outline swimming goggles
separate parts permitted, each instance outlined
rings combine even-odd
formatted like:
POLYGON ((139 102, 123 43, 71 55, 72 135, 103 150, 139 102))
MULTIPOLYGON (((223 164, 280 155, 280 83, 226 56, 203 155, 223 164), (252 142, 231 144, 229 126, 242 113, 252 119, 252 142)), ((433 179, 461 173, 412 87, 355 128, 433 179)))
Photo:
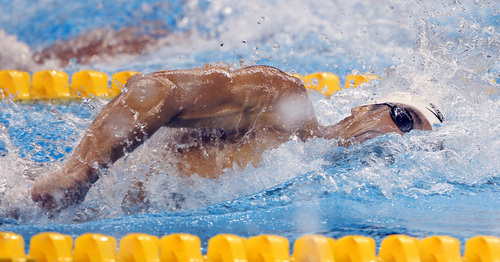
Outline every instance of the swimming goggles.
POLYGON ((405 133, 410 132, 413 128, 413 120, 411 115, 408 111, 407 109, 388 103, 384 103, 383 105, 388 105, 391 109, 390 113, 393 120, 396 125, 401 131, 405 133))

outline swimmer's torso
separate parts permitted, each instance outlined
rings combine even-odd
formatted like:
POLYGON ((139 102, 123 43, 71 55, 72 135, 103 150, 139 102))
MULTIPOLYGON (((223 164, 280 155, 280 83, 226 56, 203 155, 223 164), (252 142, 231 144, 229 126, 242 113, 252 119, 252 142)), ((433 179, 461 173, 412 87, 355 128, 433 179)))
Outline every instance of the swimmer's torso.
POLYGON ((194 102, 177 115, 164 124, 170 128, 176 128, 180 131, 167 148, 169 155, 174 154, 180 175, 187 176, 195 173, 203 177, 218 177, 224 168, 230 168, 236 165, 243 168, 249 164, 257 165, 264 150, 274 148, 296 135, 302 140, 304 135, 303 130, 310 130, 317 122, 304 86, 299 80, 273 68, 260 66, 231 71, 227 68, 215 66, 179 71, 163 71, 152 74, 156 77, 169 80, 174 84, 179 97, 187 97, 194 102))
POLYGON ((285 136, 273 130, 268 130, 252 131, 245 133, 224 130, 184 128, 181 130, 176 130, 175 135, 169 137, 170 141, 167 142, 165 156, 178 170, 180 176, 189 176, 193 174, 197 174, 202 177, 217 178, 223 173, 225 168, 239 167, 243 168, 249 165, 259 165, 261 155, 265 150, 278 147, 280 144, 289 140, 291 136, 285 136))

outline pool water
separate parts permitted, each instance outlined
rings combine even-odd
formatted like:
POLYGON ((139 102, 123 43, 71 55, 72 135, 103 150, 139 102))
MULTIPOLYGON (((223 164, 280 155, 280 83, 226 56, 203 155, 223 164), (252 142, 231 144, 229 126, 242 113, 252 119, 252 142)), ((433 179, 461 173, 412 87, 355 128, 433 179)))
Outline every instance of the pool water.
POLYGON ((490 1, 463 3, 456 1, 313 1, 271 1, 259 0, 236 4, 232 1, 76 1, 71 6, 62 1, 8 1, 0 0, 0 69, 21 69, 32 72, 44 69, 58 69, 71 73, 84 69, 95 69, 109 74, 125 70, 152 72, 159 70, 190 68, 213 62, 225 62, 235 68, 245 65, 262 64, 305 75, 319 71, 334 72, 344 80, 349 73, 375 73, 384 79, 338 92, 328 99, 318 93, 310 93, 318 119, 325 124, 333 124, 350 115, 350 109, 389 92, 408 91, 427 97, 442 109, 446 120, 431 132, 413 131, 403 136, 388 134, 348 148, 338 147, 334 140, 314 139, 307 142, 291 141, 265 153, 260 167, 230 168, 218 181, 194 176, 184 180, 175 175, 175 168, 155 159, 155 153, 162 149, 171 130, 162 129, 135 152, 120 160, 93 186, 84 202, 53 216, 47 216, 28 197, 33 179, 56 169, 77 145, 84 131, 107 101, 103 99, 85 99, 81 101, 37 102, 22 103, 5 99, 0 102, 0 231, 14 231, 28 239, 38 232, 56 231, 74 236, 87 232, 97 232, 118 237, 134 232, 143 232, 159 236, 176 232, 190 233, 199 236, 205 244, 208 238, 219 233, 233 233, 245 237, 261 234, 277 234, 293 240, 304 234, 316 233, 335 238, 358 234, 373 237, 378 242, 389 234, 406 234, 417 237, 443 234, 456 237, 461 241, 476 235, 500 235, 500 201, 500 156, 499 85, 499 31, 500 5, 490 1), (33 54, 52 44, 74 38, 98 28, 113 30, 131 26, 143 27, 147 33, 159 26, 168 33, 158 37, 158 47, 141 54, 118 54, 84 64, 72 60, 65 66, 52 59, 39 64, 32 59, 33 54), (119 206, 131 183, 144 178, 146 171, 152 171, 158 175, 146 182, 150 206, 129 216, 119 206))

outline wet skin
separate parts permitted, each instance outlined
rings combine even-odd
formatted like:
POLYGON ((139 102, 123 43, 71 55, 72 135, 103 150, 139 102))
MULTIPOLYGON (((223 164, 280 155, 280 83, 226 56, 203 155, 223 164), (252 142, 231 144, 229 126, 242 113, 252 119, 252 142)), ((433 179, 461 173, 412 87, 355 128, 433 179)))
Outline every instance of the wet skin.
MULTIPOLYGON (((127 83, 123 92, 108 103, 89 127, 80 143, 61 169, 34 182, 31 198, 48 210, 61 208, 83 201, 92 184, 98 179, 98 169, 110 166, 127 152, 132 151, 163 126, 186 129, 185 139, 189 140, 191 133, 196 133, 200 139, 190 143, 188 147, 170 149, 179 160, 177 168, 182 176, 189 176, 195 173, 202 177, 217 178, 224 168, 231 167, 236 163, 243 168, 249 164, 258 165, 262 153, 294 138, 304 141, 316 137, 328 139, 337 139, 340 146, 346 146, 392 132, 403 134, 392 120, 389 107, 385 105, 370 105, 353 108, 349 117, 332 126, 323 126, 317 120, 304 86, 300 80, 272 67, 262 66, 247 67, 234 71, 218 66, 208 66, 189 70, 162 71, 146 75, 134 75, 127 83)), ((396 104, 409 110, 414 120, 414 129, 431 130, 431 125, 417 110, 405 105, 396 104)))

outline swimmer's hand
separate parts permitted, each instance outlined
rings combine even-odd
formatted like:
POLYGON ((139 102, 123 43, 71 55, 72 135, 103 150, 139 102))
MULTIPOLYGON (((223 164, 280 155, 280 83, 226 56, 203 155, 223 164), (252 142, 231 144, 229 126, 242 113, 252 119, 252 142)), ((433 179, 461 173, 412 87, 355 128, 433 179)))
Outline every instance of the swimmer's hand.
POLYGON ((31 194, 33 201, 38 202, 45 211, 58 211, 69 206, 83 202, 83 201, 93 182, 96 182, 89 179, 87 170, 80 170, 76 172, 65 172, 65 169, 61 169, 47 176, 41 177, 34 182, 31 194))

